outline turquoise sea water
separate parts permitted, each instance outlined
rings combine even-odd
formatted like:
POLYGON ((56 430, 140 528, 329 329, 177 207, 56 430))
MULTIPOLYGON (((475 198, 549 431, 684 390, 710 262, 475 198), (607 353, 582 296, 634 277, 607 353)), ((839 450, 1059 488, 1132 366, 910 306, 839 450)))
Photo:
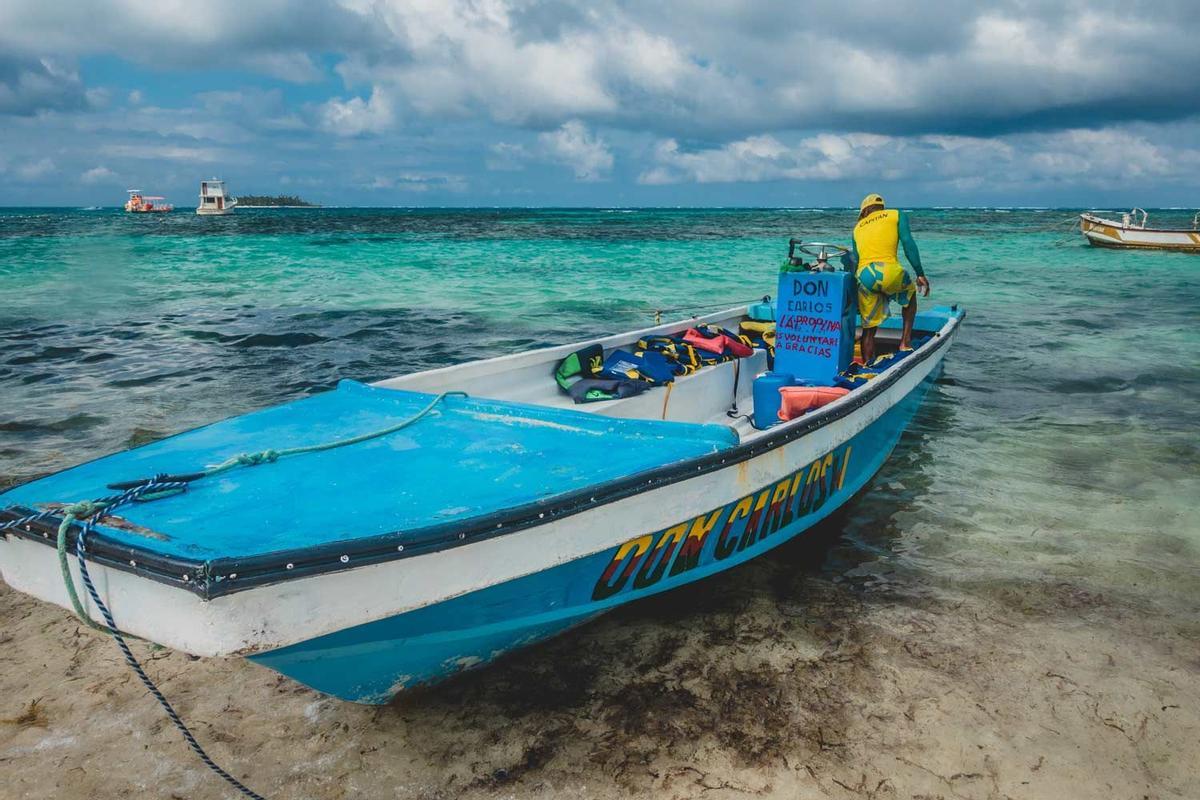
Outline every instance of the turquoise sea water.
MULTIPOLYGON (((418 369, 643 326, 657 308, 688 308, 744 301, 770 292, 790 235, 845 242, 855 215, 847 210, 242 210, 227 218, 199 218, 189 213, 136 217, 113 210, 0 209, 0 487, 195 425, 331 387, 341 377, 368 381, 418 369)), ((1200 525, 1193 507, 1200 494, 1200 357, 1195 353, 1200 316, 1200 256, 1097 250, 1069 231, 1070 210, 914 210, 913 226, 938 303, 960 303, 969 311, 966 326, 948 359, 945 376, 871 492, 854 503, 828 566, 859 580, 903 584, 910 576, 957 585, 1063 580, 1162 609, 1195 612, 1200 594, 1200 525)), ((1190 224, 1189 213, 1152 211, 1153 222, 1190 224)))

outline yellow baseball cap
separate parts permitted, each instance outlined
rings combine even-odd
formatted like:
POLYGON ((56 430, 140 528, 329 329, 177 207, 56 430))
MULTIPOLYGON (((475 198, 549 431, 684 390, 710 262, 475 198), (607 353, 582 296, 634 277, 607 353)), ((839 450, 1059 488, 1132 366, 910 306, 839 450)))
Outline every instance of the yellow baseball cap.
POLYGON ((866 196, 860 204, 860 212, 870 206, 875 205, 884 205, 884 200, 881 195, 874 193, 866 196))

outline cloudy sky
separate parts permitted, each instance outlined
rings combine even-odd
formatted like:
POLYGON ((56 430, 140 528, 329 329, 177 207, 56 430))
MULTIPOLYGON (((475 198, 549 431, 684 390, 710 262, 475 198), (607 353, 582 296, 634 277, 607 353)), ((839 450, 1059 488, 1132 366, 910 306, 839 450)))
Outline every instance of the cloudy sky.
POLYGON ((846 205, 875 190, 904 205, 1200 205, 1200 19, 1193 0, 926 2, 747 0, 537 2, 533 0, 149 0, 120 1, 4 0, 0 4, 0 204, 116 205, 130 185, 167 195, 179 205, 192 204, 199 179, 218 175, 237 193, 294 193, 329 205, 846 205))

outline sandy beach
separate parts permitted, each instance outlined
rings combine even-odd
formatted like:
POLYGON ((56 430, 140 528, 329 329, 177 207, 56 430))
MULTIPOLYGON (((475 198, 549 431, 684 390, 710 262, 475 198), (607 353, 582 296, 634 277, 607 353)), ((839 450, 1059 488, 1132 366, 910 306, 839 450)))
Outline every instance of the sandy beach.
MULTIPOLYGON (((757 797, 778 798, 1192 798, 1200 795, 1200 649, 1194 617, 1183 621, 1155 608, 1054 578, 949 587, 935 575, 908 574, 898 580, 888 566, 839 541, 840 518, 809 540, 706 583, 635 604, 573 633, 436 688, 378 708, 351 705, 319 695, 245 661, 199 660, 137 644, 148 669, 218 761, 266 796, 292 798, 757 797)), ((0 792, 5 798, 165 797, 220 798, 234 796, 196 761, 106 638, 82 628, 68 613, 1 589, 0 792)))

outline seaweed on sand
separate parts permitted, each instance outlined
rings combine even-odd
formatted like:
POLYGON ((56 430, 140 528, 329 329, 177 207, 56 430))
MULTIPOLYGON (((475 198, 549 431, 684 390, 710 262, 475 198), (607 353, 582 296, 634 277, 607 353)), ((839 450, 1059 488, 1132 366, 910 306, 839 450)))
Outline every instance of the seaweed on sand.
POLYGON ((11 724, 21 728, 32 727, 47 727, 47 719, 41 703, 41 698, 36 698, 29 701, 24 710, 14 718, 6 718, 0 719, 0 723, 11 724))

